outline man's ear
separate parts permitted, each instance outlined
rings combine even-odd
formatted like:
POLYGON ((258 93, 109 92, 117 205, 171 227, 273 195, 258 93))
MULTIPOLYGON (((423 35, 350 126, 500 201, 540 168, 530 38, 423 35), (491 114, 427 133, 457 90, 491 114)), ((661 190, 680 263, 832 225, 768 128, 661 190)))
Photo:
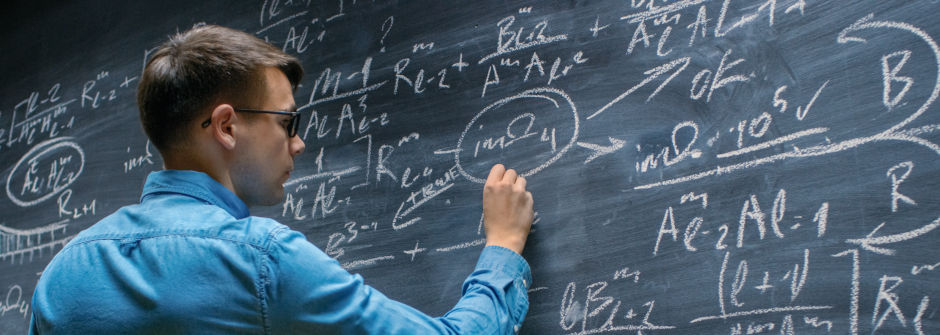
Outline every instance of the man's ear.
POLYGON ((215 107, 212 112, 210 117, 211 119, 209 128, 215 140, 225 148, 230 150, 234 148, 236 144, 236 138, 234 133, 236 127, 237 115, 232 106, 228 104, 220 104, 215 107))

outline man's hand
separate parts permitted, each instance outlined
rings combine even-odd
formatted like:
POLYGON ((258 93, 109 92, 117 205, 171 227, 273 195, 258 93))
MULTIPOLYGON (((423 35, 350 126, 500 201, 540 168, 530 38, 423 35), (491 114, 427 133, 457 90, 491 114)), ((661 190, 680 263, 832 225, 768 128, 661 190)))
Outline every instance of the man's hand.
POLYGON ((533 195, 525 190, 526 180, 511 169, 507 170, 502 164, 496 164, 492 168, 486 181, 483 192, 483 208, 486 237, 486 245, 502 246, 521 254, 531 227, 533 216, 533 195))

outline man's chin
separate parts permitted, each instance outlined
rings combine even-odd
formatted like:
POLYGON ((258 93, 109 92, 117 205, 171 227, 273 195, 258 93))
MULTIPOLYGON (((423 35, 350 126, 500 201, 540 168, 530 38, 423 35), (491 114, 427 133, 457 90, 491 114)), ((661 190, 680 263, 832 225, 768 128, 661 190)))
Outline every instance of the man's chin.
POLYGON ((284 200, 285 194, 285 193, 283 188, 279 188, 275 193, 270 200, 266 205, 267 206, 276 205, 280 203, 284 200))
POLYGON ((284 190, 285 189, 281 188, 274 192, 271 192, 270 196, 256 199, 253 204, 247 204, 250 206, 271 206, 276 205, 280 203, 284 200, 284 190))

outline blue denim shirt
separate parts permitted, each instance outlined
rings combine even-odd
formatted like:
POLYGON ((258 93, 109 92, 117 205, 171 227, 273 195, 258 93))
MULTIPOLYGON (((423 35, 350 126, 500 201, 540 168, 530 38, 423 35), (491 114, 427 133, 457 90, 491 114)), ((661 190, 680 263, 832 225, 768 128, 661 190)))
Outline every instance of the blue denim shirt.
POLYGON ((251 216, 245 204, 230 191, 201 172, 168 170, 153 173, 147 178, 140 204, 124 207, 78 235, 54 257, 41 276, 32 300, 31 333, 40 334, 166 334, 282 334, 291 333, 336 334, 509 334, 518 329, 528 309, 527 287, 531 282, 530 268, 524 259, 513 251, 499 247, 485 247, 474 271, 463 284, 462 297, 454 308, 442 317, 433 318, 413 308, 390 299, 364 283, 362 277, 348 272, 299 233, 271 219, 251 216))

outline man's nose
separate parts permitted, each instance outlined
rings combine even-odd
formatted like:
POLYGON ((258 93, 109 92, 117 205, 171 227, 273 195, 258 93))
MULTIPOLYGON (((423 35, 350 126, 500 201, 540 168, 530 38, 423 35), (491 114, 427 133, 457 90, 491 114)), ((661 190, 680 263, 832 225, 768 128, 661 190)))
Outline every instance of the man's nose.
POLYGON ((305 148, 305 144, 299 135, 291 137, 290 142, 290 151, 292 156, 296 156, 304 152, 305 148))

